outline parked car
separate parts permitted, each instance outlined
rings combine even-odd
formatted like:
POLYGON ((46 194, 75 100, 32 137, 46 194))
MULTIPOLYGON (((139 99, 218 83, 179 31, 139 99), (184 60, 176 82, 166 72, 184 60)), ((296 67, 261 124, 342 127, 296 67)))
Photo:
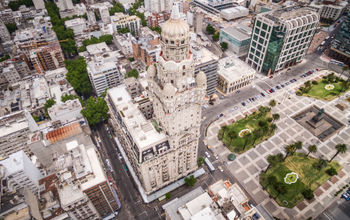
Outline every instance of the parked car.
POLYGON ((290 82, 288 80, 285 84, 286 86, 290 84, 290 82))
POLYGON ((275 92, 275 91, 272 87, 271 89, 272 93, 275 92))
POLYGON ((222 167, 220 166, 218 166, 218 168, 222 173, 224 171, 222 167))
POLYGON ((259 93, 264 97, 265 97, 264 93, 259 93))
POLYGON ((286 87, 282 84, 279 85, 283 88, 286 87))
POLYGON ((278 85, 277 84, 276 89, 280 89, 282 88, 278 85))
POLYGON ((350 194, 346 192, 342 194, 341 197, 342 199, 343 197, 346 201, 350 201, 350 194))
POLYGON ((206 151, 205 152, 206 157, 210 158, 210 154, 206 151))
POLYGON ((240 103, 243 105, 241 106, 246 106, 246 103, 244 102, 240 103))

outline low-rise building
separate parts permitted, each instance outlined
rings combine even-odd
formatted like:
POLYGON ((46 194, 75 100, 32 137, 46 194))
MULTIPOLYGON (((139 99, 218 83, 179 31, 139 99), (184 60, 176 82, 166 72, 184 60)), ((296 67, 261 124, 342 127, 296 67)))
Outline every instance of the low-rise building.
POLYGON ((220 11, 220 15, 226 20, 230 21, 231 20, 237 19, 243 17, 245 17, 249 15, 249 9, 245 7, 241 6, 236 6, 228 8, 227 8, 220 11))
POLYGON ((228 50, 232 52, 239 57, 243 57, 247 56, 249 48, 250 41, 252 29, 251 28, 241 24, 237 24, 237 25, 225 28, 220 30, 220 39, 219 37, 220 43, 225 41, 228 45, 228 50))
POLYGON ((28 137, 31 133, 37 131, 38 127, 34 120, 28 111, 21 111, 0 117, 0 158, 3 159, 7 158, 10 155, 16 152, 23 150, 28 155, 30 154, 30 150, 27 145, 28 137))
POLYGON ((1 42, 5 42, 11 40, 11 37, 9 32, 3 21, 0 20, 0 40, 1 42))
POLYGON ((71 121, 75 121, 82 118, 83 117, 81 114, 82 107, 80 102, 78 98, 73 100, 68 100, 65 102, 60 104, 56 104, 52 106, 52 107, 48 109, 48 113, 52 121, 60 121, 62 124, 71 121))
POLYGON ((117 31, 122 28, 127 28, 137 36, 139 35, 139 31, 142 26, 141 25, 141 19, 138 17, 134 15, 132 15, 130 16, 123 13, 115 13, 114 15, 109 18, 111 18, 111 22, 113 26, 113 31, 117 31))
POLYGON ((84 30, 86 30, 87 26, 86 24, 86 20, 83 18, 76 18, 74 19, 65 21, 65 25, 67 29, 69 28, 73 30, 74 34, 74 35, 78 35, 83 34, 84 30))
POLYGON ((125 34, 123 35, 116 33, 113 34, 113 39, 114 43, 117 47, 124 55, 126 57, 132 57, 133 53, 132 40, 132 35, 130 34, 125 34))
POLYGON ((219 63, 217 90, 226 95, 231 93, 251 84, 255 76, 256 71, 247 64, 238 58, 234 56, 231 56, 221 59, 219 63))
POLYGON ((335 0, 317 0, 311 2, 310 7, 315 8, 319 14, 320 16, 321 21, 334 21, 338 19, 343 13, 345 10, 348 3, 347 1, 335 0))
POLYGON ((13 64, 10 64, 8 65, 2 69, 2 73, 1 73, 5 78, 9 84, 10 85, 11 85, 20 81, 21 78, 19 74, 13 64))
POLYGON ((139 60, 143 62, 144 64, 148 66, 156 62, 157 62, 160 52, 161 49, 160 44, 160 35, 156 32, 151 30, 147 27, 143 27, 140 31, 138 38, 133 37, 132 40, 133 56, 135 60, 139 60))

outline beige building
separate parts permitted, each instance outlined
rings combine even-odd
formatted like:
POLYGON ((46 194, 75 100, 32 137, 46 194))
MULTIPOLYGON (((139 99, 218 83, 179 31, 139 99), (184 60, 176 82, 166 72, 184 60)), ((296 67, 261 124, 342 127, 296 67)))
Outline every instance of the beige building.
POLYGON ((113 26, 113 31, 117 31, 122 28, 127 28, 131 31, 129 32, 133 32, 137 35, 139 34, 139 30, 141 27, 141 19, 138 17, 134 15, 131 15, 131 16, 121 13, 116 13, 112 16, 111 17, 111 22, 113 26))
POLYGON ((247 64, 235 56, 231 56, 221 59, 219 62, 218 81, 217 86, 217 90, 226 95, 238 90, 246 86, 251 85, 253 79, 254 79, 256 71, 251 67, 247 64))
POLYGON ((137 175, 146 194, 149 194, 197 170, 197 154, 199 133, 201 118, 201 108, 206 92, 206 75, 201 71, 195 78, 194 73, 195 68, 193 60, 193 55, 190 51, 189 38, 189 26, 180 17, 178 8, 174 7, 171 17, 162 27, 161 55, 158 62, 148 68, 147 78, 149 95, 153 103, 153 119, 147 120, 126 90, 125 85, 109 90, 107 98, 111 112, 112 120, 120 142, 128 157, 133 169, 137 175))

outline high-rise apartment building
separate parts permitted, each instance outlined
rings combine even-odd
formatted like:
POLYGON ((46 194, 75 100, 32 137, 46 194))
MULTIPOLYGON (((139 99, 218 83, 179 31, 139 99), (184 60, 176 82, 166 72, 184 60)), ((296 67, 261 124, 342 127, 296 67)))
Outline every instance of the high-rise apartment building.
POLYGON ((19 81, 21 78, 19 74, 15 68, 13 64, 8 64, 7 66, 3 68, 2 73, 5 78, 10 85, 14 84, 15 83, 19 82, 19 81))
POLYGON ((55 2, 60 11, 70 10, 74 9, 73 3, 72 0, 56 0, 55 2))
POLYGON ((329 55, 335 59, 339 60, 343 62, 348 65, 350 65, 350 40, 349 36, 350 28, 350 14, 348 11, 348 13, 344 20, 340 29, 336 35, 334 40, 331 44, 331 47, 329 51, 329 55))
POLYGON ((285 68, 296 64, 302 61, 307 51, 319 22, 319 16, 317 12, 309 8, 297 6, 293 6, 259 14, 256 16, 253 29, 248 56, 246 60, 248 64, 258 71, 269 75, 279 71, 285 68))
POLYGON ((43 9, 45 9, 45 4, 43 0, 33 0, 34 5, 36 10, 43 9))
POLYGON ((141 23, 141 19, 138 17, 134 15, 132 15, 130 16, 123 13, 115 13, 114 15, 110 17, 113 26, 113 30, 116 31, 117 31, 122 28, 128 28, 129 30, 137 35, 139 35, 139 31, 142 26, 141 23))
POLYGON ((162 25, 161 54, 157 63, 149 66, 147 74, 148 91, 153 104, 154 117, 148 121, 138 108, 138 104, 133 101, 131 97, 122 86, 109 90, 107 98, 111 113, 112 121, 121 144, 127 155, 132 167, 141 183, 146 194, 150 194, 167 185, 197 170, 197 156, 199 133, 201 118, 201 108, 206 92, 206 75, 200 71, 197 76, 194 75, 195 68, 193 60, 193 55, 190 49, 189 25, 180 18, 178 7, 174 7, 170 19, 162 25))
POLYGON ((165 11, 170 11, 170 8, 171 10, 173 4, 173 0, 145 0, 144 5, 146 10, 152 13, 154 12, 159 13, 165 11))
POLYGON ((316 0, 311 2, 310 7, 315 8, 319 14, 320 15, 320 19, 327 22, 328 21, 334 21, 336 20, 342 15, 346 8, 348 4, 348 2, 347 1, 335 0, 325 1, 327 0, 316 0))

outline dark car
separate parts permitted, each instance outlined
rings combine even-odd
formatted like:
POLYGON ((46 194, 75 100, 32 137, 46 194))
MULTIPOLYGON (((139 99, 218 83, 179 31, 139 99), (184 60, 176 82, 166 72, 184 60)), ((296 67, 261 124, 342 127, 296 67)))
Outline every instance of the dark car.
POLYGON ((261 93, 262 96, 265 97, 264 93, 261 93))
POLYGON ((272 87, 271 90, 272 92, 276 92, 275 91, 272 87))
POLYGON ((276 89, 280 89, 282 88, 278 85, 277 84, 276 89))
POLYGON ((283 88, 285 87, 283 84, 279 85, 283 88))
POLYGON ((244 102, 240 103, 243 105, 241 106, 246 106, 246 103, 244 102))

